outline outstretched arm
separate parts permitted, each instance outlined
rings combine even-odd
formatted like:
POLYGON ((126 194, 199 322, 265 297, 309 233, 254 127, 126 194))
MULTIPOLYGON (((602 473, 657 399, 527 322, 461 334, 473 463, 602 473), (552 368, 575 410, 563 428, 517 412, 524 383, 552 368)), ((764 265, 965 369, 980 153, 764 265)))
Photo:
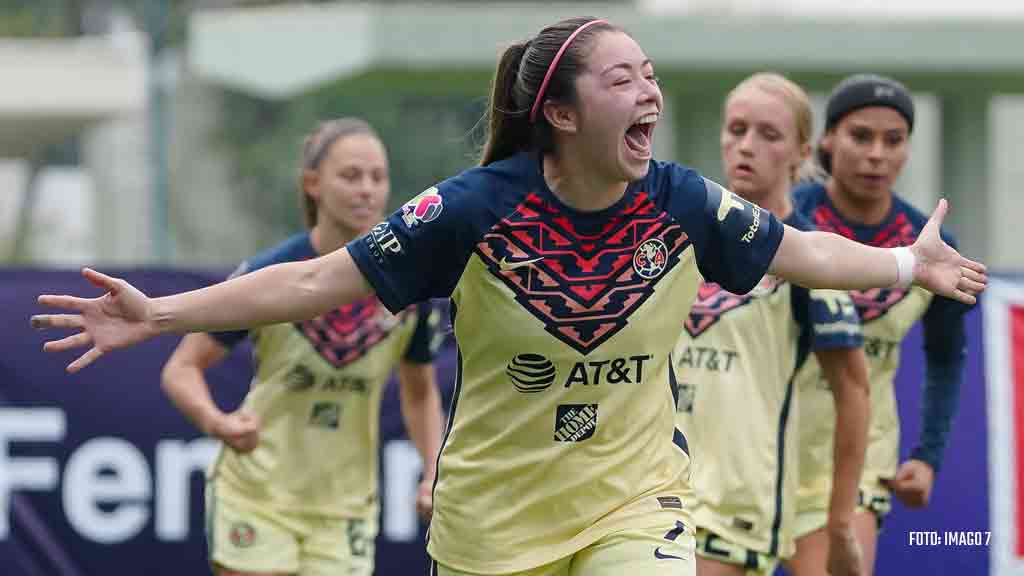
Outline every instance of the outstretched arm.
POLYGON ((939 229, 947 209, 946 201, 942 199, 916 241, 905 253, 902 262, 898 259, 896 249, 879 248, 860 244, 836 234, 800 231, 787 226, 781 243, 768 271, 805 287, 843 289, 847 290, 879 288, 912 282, 934 293, 968 304, 974 304, 978 293, 984 290, 987 280, 984 265, 965 258, 941 240, 939 229))
POLYGON ((248 328, 263 325, 306 320, 369 295, 371 290, 345 247, 318 258, 270 266, 225 282, 197 290, 152 300, 150 319, 157 332, 206 332, 248 328))
POLYGON ((151 299, 125 281, 109 277, 89 269, 82 271, 88 281, 107 291, 102 297, 87 299, 64 295, 58 296, 46 295, 38 297, 41 304, 69 310, 72 314, 33 315, 32 324, 37 328, 61 328, 82 329, 77 334, 44 344, 45 351, 61 351, 87 346, 91 348, 68 366, 68 372, 77 372, 110 350, 128 346, 165 332, 195 332, 222 331, 311 318, 370 294, 371 290, 345 247, 318 258, 270 266, 206 288, 159 298, 151 299))

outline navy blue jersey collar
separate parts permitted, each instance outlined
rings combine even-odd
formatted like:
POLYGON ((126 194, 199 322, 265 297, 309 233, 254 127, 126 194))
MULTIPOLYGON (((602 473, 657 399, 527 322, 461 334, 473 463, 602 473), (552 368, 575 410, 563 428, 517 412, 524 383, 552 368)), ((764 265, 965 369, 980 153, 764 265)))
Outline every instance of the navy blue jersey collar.
POLYGON ((821 189, 822 201, 839 219, 842 223, 851 229, 854 233, 857 239, 868 239, 872 238, 884 229, 890 226, 900 213, 899 204, 895 193, 890 191, 890 195, 892 196, 890 208, 884 219, 878 225, 868 225, 850 220, 834 205, 823 184, 819 184, 821 189))
POLYGON ((621 212, 623 207, 627 205, 635 194, 637 190, 642 188, 647 178, 629 183, 622 197, 611 205, 601 210, 591 211, 580 210, 563 203, 548 186, 545 180, 543 172, 543 164, 540 153, 523 153, 528 154, 529 160, 533 165, 530 171, 535 181, 536 189, 560 211, 575 219, 582 219, 586 220, 607 218, 621 212))

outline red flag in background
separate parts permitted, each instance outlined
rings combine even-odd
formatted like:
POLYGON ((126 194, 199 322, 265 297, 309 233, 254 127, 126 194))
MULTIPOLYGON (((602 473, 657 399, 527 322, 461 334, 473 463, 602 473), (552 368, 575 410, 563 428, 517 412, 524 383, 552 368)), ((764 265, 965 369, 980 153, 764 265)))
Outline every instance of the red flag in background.
POLYGON ((1017 483, 1016 514, 1016 526, 1017 540, 1016 551, 1018 557, 1024 557, 1024 306, 1013 306, 1010 310, 1010 341, 1009 350, 1011 355, 1014 396, 1015 446, 1016 476, 1017 483))

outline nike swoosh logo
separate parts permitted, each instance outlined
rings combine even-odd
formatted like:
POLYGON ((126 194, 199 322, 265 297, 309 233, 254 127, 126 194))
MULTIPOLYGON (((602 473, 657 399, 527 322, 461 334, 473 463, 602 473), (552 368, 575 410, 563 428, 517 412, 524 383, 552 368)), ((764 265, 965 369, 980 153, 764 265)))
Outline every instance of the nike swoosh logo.
POLYGON ((654 555, 656 559, 673 559, 684 560, 684 558, 677 556, 669 554, 665 554, 661 553, 660 546, 654 550, 654 555))
POLYGON ((511 270, 537 262, 545 259, 542 257, 526 260, 508 261, 504 256, 498 263, 500 270, 511 270))

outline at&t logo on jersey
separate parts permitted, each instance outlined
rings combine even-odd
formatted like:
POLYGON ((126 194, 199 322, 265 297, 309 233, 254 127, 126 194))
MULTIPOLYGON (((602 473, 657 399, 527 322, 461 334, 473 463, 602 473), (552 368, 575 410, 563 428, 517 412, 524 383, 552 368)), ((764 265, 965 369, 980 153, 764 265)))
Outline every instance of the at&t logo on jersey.
MULTIPOLYGON (((630 384, 642 384, 645 364, 653 355, 646 354, 600 360, 578 361, 569 368, 562 384, 565 389, 574 386, 592 386, 630 384)), ((506 367, 506 374, 519 392, 526 393, 540 392, 548 389, 555 381, 558 376, 558 370, 550 360, 540 354, 527 353, 516 355, 506 367)))
POLYGON ((635 272, 644 279, 650 280, 658 277, 664 270, 666 266, 668 258, 668 251, 666 245, 660 239, 652 238, 645 241, 639 245, 634 253, 633 260, 633 264, 635 272))
POLYGON ((408 228, 413 228, 422 223, 430 222, 436 219, 443 211, 443 198, 439 195, 437 187, 431 187, 420 194, 405 204, 402 208, 402 219, 408 228))
POLYGON ((283 379, 282 384, 288 392, 300 393, 315 390, 321 392, 337 392, 365 394, 369 390, 370 384, 366 378, 358 375, 341 373, 331 373, 319 376, 310 368, 299 363, 287 373, 283 379))
POLYGON ((553 363, 542 355, 529 353, 516 355, 506 367, 506 373, 512 381, 514 386, 519 392, 528 393, 540 392, 548 388, 554 381, 556 377, 556 369, 553 363))

